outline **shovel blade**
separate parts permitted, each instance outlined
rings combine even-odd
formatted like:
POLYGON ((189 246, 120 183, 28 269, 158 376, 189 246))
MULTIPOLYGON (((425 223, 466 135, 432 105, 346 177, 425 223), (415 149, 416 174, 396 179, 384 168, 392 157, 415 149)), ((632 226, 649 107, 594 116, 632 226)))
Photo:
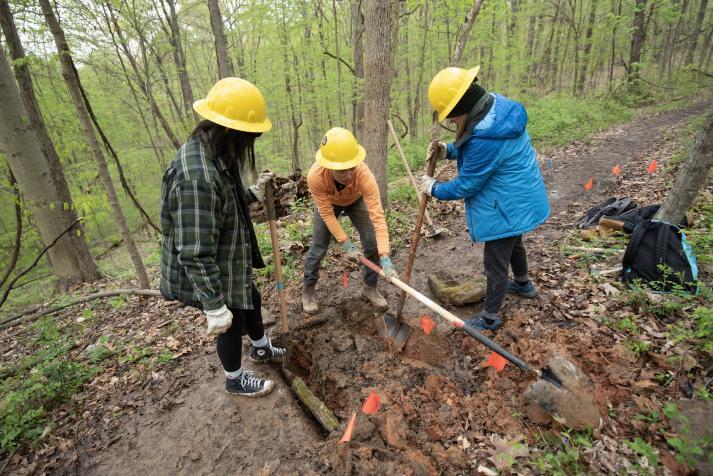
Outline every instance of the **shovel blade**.
POLYGON ((380 336, 386 338, 391 339, 398 347, 400 350, 405 345, 411 333, 412 329, 409 325, 404 322, 397 319, 391 315, 385 314, 382 319, 381 324, 377 326, 378 331, 380 336))
POLYGON ((550 359, 540 378, 530 384, 525 394, 526 398, 530 401, 537 404, 561 424, 577 430, 600 427, 603 421, 599 406, 596 400, 595 386, 592 380, 571 362, 560 355, 555 354, 550 359))

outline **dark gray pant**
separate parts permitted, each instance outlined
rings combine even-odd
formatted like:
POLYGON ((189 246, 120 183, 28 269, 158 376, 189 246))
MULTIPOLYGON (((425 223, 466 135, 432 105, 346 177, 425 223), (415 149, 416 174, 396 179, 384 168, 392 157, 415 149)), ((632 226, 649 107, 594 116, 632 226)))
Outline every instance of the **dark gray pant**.
MULTIPOLYGON (((360 197, 356 202, 346 206, 333 206, 335 216, 339 218, 342 213, 347 215, 359 233, 364 255, 373 262, 378 264, 379 260, 375 232, 364 200, 360 197)), ((314 285, 318 280, 321 263, 327 252, 332 236, 315 205, 313 213, 313 234, 311 244, 305 260, 304 285, 314 285)), ((364 266, 364 282, 371 286, 376 286, 378 279, 378 274, 364 266)))
POLYGON ((511 266, 515 280, 523 282, 529 280, 526 251, 522 241, 522 235, 485 242, 484 252, 484 266, 487 279, 487 290, 484 307, 487 318, 497 318, 505 297, 508 281, 508 270, 511 266))

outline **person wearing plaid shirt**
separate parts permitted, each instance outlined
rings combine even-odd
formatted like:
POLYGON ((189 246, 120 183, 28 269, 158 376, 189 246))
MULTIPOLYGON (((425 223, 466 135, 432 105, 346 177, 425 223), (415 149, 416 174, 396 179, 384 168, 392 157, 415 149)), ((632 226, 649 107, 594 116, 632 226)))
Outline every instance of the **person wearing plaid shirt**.
POLYGON ((196 102, 193 107, 203 117, 164 173, 162 189, 161 227, 163 235, 160 290, 166 299, 178 301, 202 309, 207 319, 207 334, 217 336, 217 352, 226 376, 226 390, 232 394, 255 397, 269 393, 274 385, 273 381, 258 377, 241 368, 243 328, 251 338, 252 346, 249 357, 254 363, 284 360, 285 350, 272 345, 264 329, 261 312, 261 296, 252 280, 252 269, 265 267, 247 206, 254 201, 265 201, 265 187, 272 186, 273 172, 262 172, 253 186, 243 188, 240 170, 255 170, 254 140, 272 127, 266 115, 264 98, 256 86, 240 78, 224 78, 214 85, 205 99, 196 102))

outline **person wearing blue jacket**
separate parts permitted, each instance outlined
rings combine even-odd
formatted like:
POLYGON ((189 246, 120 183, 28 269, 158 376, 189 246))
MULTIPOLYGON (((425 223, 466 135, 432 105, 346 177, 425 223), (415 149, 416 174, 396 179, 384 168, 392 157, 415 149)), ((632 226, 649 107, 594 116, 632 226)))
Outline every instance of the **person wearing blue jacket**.
POLYGON ((507 292, 533 299, 538 293, 528 274, 527 256, 522 236, 544 223, 550 214, 547 194, 534 149, 526 129, 527 113, 523 105, 504 96, 488 92, 476 82, 479 68, 465 69, 451 67, 440 71, 431 82, 428 93, 431 104, 437 113, 439 122, 448 118, 457 128, 455 142, 447 145, 439 142, 431 144, 429 153, 437 143, 437 155, 457 161, 458 175, 448 182, 437 182, 434 177, 422 176, 420 190, 439 200, 464 200, 467 224, 472 242, 485 242, 484 265, 487 280, 487 290, 483 310, 466 323, 482 330, 495 330, 501 325, 500 310, 507 292), (509 268, 513 268, 513 280, 508 279, 509 268))

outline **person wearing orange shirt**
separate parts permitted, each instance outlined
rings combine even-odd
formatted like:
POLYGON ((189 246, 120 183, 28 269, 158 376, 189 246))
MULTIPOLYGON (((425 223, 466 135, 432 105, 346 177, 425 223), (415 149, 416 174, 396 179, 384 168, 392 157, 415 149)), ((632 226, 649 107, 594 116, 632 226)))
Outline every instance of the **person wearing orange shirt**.
MULTIPOLYGON (((373 174, 364 162, 366 152, 350 131, 337 127, 327 131, 316 154, 316 161, 312 166, 307 176, 308 187, 314 201, 313 230, 311 245, 306 258, 302 299, 304 312, 312 314, 319 310, 315 292, 322 260, 325 256, 332 237, 339 243, 348 259, 358 263, 359 250, 340 226, 338 219, 341 215, 347 215, 358 231, 366 259, 379 263, 387 277, 398 276, 390 258, 388 230, 377 183, 373 174)), ((364 266, 364 286, 363 297, 381 311, 388 309, 388 305, 377 289, 378 274, 364 266)))

